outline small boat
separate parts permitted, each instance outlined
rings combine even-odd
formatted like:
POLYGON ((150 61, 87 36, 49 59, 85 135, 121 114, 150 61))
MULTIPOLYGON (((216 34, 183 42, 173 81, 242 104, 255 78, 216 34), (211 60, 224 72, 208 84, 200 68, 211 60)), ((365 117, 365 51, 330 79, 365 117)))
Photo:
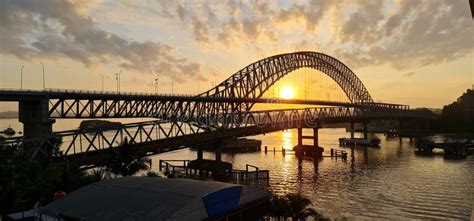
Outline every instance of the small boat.
POLYGON ((11 136, 16 134, 14 133, 16 133, 14 129, 9 126, 9 127, 4 130, 3 133, 6 135, 11 136))

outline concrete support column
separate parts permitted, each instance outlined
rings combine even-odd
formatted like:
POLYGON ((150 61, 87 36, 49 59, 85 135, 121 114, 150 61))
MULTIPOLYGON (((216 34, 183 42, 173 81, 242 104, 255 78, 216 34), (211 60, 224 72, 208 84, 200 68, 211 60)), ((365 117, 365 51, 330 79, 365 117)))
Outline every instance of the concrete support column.
POLYGON ((354 122, 352 122, 351 121, 350 126, 351 139, 354 139, 354 129, 355 131, 354 126, 354 122))
POLYGON ((197 160, 202 160, 203 158, 203 151, 202 147, 198 147, 197 152, 197 160))
POLYGON ((367 124, 365 121, 363 124, 364 129, 363 130, 363 135, 364 139, 368 139, 368 133, 367 124))
POLYGON ((402 120, 399 120, 399 130, 398 131, 399 141, 402 142, 402 120))
POLYGON ((319 147, 319 141, 318 134, 319 128, 315 127, 314 129, 313 127, 313 143, 314 147, 319 147))
POLYGON ((29 139, 32 138, 46 138, 52 135, 52 124, 56 121, 49 118, 49 101, 45 98, 46 99, 32 100, 24 100, 19 102, 19 121, 23 123, 23 129, 24 137, 29 139))
POLYGON ((302 132, 302 128, 298 128, 298 146, 302 146, 303 145, 302 140, 302 135, 303 137, 302 132))
POLYGON ((221 161, 222 149, 221 147, 218 147, 215 152, 215 160, 219 162, 221 161))

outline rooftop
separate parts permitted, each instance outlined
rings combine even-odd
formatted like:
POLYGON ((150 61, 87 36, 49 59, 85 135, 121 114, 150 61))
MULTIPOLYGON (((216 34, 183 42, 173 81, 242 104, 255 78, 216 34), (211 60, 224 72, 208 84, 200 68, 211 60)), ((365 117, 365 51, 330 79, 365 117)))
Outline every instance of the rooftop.
POLYGON ((183 220, 200 220, 221 215, 251 204, 263 202, 269 200, 270 194, 256 188, 212 181, 202 181, 187 179, 171 179, 152 177, 123 177, 125 178, 110 179, 91 184, 72 192, 64 197, 40 209, 42 215, 54 217, 66 217, 74 219, 91 220, 122 220, 126 219, 137 220, 172 220, 176 219, 183 220))

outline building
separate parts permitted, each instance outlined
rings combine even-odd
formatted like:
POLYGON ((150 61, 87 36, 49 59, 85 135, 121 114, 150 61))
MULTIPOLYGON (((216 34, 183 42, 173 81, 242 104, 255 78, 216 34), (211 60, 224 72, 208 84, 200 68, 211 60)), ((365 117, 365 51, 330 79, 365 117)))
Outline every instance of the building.
POLYGON ((53 202, 39 210, 40 220, 257 220, 269 212, 269 200, 271 195, 267 192, 256 188, 212 181, 202 181, 187 179, 170 179, 154 177, 125 177, 121 178, 104 180, 81 188, 68 194, 63 198, 53 202))

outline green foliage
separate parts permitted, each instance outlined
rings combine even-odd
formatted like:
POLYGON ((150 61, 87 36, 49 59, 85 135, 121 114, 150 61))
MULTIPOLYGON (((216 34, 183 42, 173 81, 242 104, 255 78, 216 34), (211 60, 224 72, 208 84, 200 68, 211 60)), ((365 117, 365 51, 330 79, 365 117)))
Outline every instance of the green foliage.
POLYGON ((310 200, 299 193, 297 194, 291 194, 286 195, 283 197, 274 196, 271 201, 271 211, 272 211, 271 215, 278 218, 282 217, 286 218, 287 217, 291 217, 293 221, 301 220, 305 220, 309 217, 315 217, 319 220, 324 219, 317 211, 308 207, 312 205, 310 200))
POLYGON ((474 133, 474 90, 467 90, 457 101, 443 107, 442 113, 439 119, 435 121, 435 127, 438 131, 443 132, 468 133, 474 133))
POLYGON ((31 209, 38 201, 42 206, 52 201, 54 192, 61 191, 68 193, 85 185, 101 180, 103 176, 90 175, 76 167, 58 167, 46 165, 42 162, 25 157, 23 150, 13 147, 0 147, 0 214, 4 214, 31 209))
POLYGON ((106 163, 106 170, 116 175, 126 176, 130 176, 135 174, 140 171, 145 170, 150 170, 150 159, 144 157, 135 150, 132 146, 128 144, 126 139, 124 143, 120 148, 111 148, 111 151, 113 151, 113 158, 106 163))

